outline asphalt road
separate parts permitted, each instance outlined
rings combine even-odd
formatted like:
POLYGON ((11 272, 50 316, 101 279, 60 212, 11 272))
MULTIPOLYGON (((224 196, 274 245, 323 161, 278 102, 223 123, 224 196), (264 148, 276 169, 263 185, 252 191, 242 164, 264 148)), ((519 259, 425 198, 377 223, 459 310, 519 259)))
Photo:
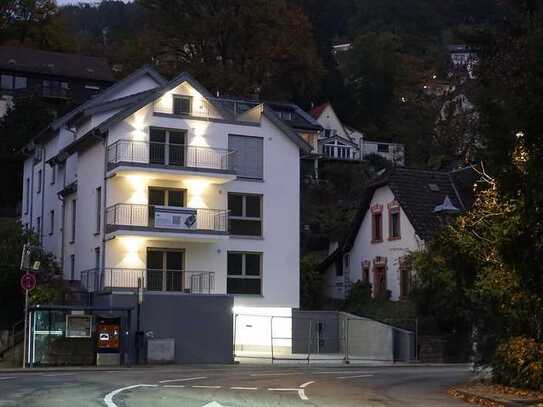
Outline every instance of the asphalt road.
POLYGON ((235 366, 177 367, 124 369, 101 371, 59 371, 23 373, 0 373, 0 406, 38 406, 42 407, 102 406, 111 407, 184 406, 188 407, 279 406, 435 406, 459 406, 467 404, 448 397, 446 393, 449 386, 466 381, 471 376, 467 368, 458 366, 436 367, 362 367, 358 366, 332 367, 292 367, 239 365, 235 366))

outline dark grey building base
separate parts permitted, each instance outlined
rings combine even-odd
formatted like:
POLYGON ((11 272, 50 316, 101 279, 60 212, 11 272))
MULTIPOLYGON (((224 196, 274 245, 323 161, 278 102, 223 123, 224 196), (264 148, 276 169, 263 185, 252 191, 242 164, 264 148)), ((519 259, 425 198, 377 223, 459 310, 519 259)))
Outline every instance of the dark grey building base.
MULTIPOLYGON (((226 295, 201 295, 174 293, 147 292, 143 296, 143 302, 140 309, 140 330, 145 333, 145 338, 166 339, 173 339, 175 348, 173 363, 221 363, 226 364, 233 363, 233 297, 226 295)), ((137 292, 123 291, 109 293, 96 294, 94 298, 94 305, 133 307, 130 338, 132 345, 129 357, 131 361, 136 362, 135 332, 137 328, 137 292)), ((143 359, 140 354, 139 360, 143 359)))

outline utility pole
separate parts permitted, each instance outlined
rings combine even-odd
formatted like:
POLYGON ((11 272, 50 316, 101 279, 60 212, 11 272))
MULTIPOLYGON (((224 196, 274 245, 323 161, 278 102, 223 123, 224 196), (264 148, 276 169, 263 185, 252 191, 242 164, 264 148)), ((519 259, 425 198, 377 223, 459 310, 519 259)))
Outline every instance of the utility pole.
MULTIPOLYGON (((27 353, 26 351, 28 339, 27 337, 28 325, 28 302, 29 290, 25 288, 25 294, 24 317, 23 356, 22 361, 22 367, 26 369, 26 363, 27 353)), ((30 248, 30 244, 26 243, 28 244, 24 244, 21 257, 20 269, 23 273, 27 273, 30 267, 30 255, 31 251, 30 248)))

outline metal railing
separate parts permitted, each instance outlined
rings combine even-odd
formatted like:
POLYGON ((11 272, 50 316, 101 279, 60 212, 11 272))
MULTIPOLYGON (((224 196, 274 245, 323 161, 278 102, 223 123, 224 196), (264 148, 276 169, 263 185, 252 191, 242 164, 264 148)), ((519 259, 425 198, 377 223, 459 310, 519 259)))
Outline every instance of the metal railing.
POLYGON ((192 293, 213 293, 215 289, 214 284, 215 279, 214 272, 202 271, 172 270, 140 269, 118 268, 107 268, 103 269, 92 269, 81 271, 81 285, 89 292, 99 292, 114 288, 137 289, 139 278, 143 283, 143 288, 148 291, 162 291, 192 293))
POLYGON ((228 211, 226 210, 199 208, 187 208, 164 206, 129 204, 122 204, 114 205, 106 209, 106 219, 108 227, 117 226, 131 226, 151 228, 170 229, 176 232, 198 231, 224 233, 228 232, 228 211))
POLYGON ((129 140, 119 140, 108 147, 108 165, 110 168, 122 163, 146 164, 179 168, 181 167, 214 170, 229 171, 233 170, 233 157, 236 152, 232 150, 207 147, 203 147, 180 144, 175 144, 129 140))
POLYGON ((260 119, 260 112, 257 112, 253 115, 246 113, 261 103, 257 101, 248 101, 236 99, 210 97, 208 98, 190 98, 189 104, 185 106, 188 110, 177 112, 174 111, 174 106, 173 99, 164 98, 157 100, 154 104, 154 112, 156 113, 180 115, 190 117, 210 119, 229 119, 238 120, 244 122, 258 122, 260 119))

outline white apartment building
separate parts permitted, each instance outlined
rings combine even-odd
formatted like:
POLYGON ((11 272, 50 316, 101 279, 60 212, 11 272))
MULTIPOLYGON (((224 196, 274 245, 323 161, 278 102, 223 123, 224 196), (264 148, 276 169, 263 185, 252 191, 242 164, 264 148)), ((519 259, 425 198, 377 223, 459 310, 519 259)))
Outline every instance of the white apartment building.
MULTIPOLYGON (((57 256, 66 280, 80 281, 83 287, 94 292, 120 292, 136 288, 140 280, 147 292, 176 292, 180 295, 195 294, 229 294, 234 296, 234 313, 247 315, 288 317, 299 304, 299 280, 300 154, 312 150, 305 140, 319 127, 305 122, 296 106, 217 99, 186 73, 168 82, 150 67, 144 67, 52 123, 27 146, 28 157, 24 166, 22 223, 36 230, 44 248, 57 256)), ((270 322, 265 318, 256 318, 240 326, 236 333, 237 343, 259 346, 270 337, 270 322)))

